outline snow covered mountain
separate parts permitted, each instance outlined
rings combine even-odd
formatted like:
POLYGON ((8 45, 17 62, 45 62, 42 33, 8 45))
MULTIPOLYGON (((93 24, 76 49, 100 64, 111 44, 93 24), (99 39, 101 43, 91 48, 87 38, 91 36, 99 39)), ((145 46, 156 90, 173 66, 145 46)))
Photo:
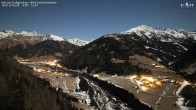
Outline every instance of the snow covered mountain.
POLYGON ((10 30, 4 30, 0 31, 0 39, 3 38, 5 38, 13 34, 14 32, 10 30))
POLYGON ((88 41, 81 40, 77 38, 72 38, 74 39, 66 39, 66 41, 68 41, 70 43, 75 44, 73 45, 83 46, 89 43, 88 41))
POLYGON ((118 33, 105 35, 84 46, 83 48, 80 48, 76 51, 65 58, 64 63, 66 67, 73 68, 84 68, 88 67, 90 71, 107 71, 110 73, 123 73, 131 70, 130 66, 131 62, 129 62, 129 56, 137 54, 149 58, 162 64, 166 65, 177 57, 185 53, 196 41, 195 39, 196 35, 194 32, 190 32, 182 30, 164 29, 158 29, 142 25, 142 26, 137 27, 121 33, 118 33), (116 64, 112 62, 112 59, 116 59, 125 63, 120 64, 116 64))
POLYGON ((141 26, 136 27, 124 32, 120 33, 121 34, 130 35, 135 34, 139 36, 144 39, 148 40, 151 39, 152 41, 152 39, 156 40, 154 39, 161 41, 159 42, 163 42, 172 43, 179 46, 185 50, 189 49, 185 47, 187 46, 189 47, 190 47, 188 43, 190 42, 187 40, 193 40, 191 41, 196 42, 196 32, 186 31, 182 29, 168 29, 170 28, 161 29, 153 28, 145 25, 141 25, 141 26), (182 43, 186 46, 181 45, 182 43))
POLYGON ((196 32, 192 32, 186 31, 182 29, 171 29, 167 28, 165 29, 158 29, 150 27, 145 25, 141 25, 141 26, 136 27, 129 30, 121 33, 122 34, 131 34, 135 33, 139 36, 147 36, 149 38, 158 38, 163 42, 175 42, 179 40, 179 39, 183 39, 192 38, 195 40, 196 40, 196 32), (163 37, 164 36, 166 37, 163 37))
POLYGON ((83 46, 89 43, 88 41, 81 40, 77 38, 68 39, 64 39, 64 38, 56 35, 50 34, 48 36, 47 34, 44 38, 44 40, 49 40, 62 41, 66 41, 72 44, 79 46, 83 46))
POLYGON ((44 37, 44 40, 51 40, 60 41, 64 41, 64 38, 62 37, 51 34, 47 35, 44 37))
POLYGON ((72 39, 65 39, 62 37, 55 35, 51 34, 45 35, 39 34, 36 32, 28 32, 24 31, 20 32, 20 33, 9 30, 4 30, 0 31, 0 49, 1 49, 10 54, 16 57, 29 58, 49 57, 60 58, 65 56, 69 54, 74 50, 80 46, 83 46, 87 44, 88 42, 76 38, 72 39))
POLYGON ((41 41, 48 40, 63 41, 65 40, 61 37, 54 35, 51 34, 47 35, 38 34, 36 31, 32 32, 23 31, 21 32, 16 32, 9 30, 3 30, 1 31, 0 32, 0 39, 10 37, 20 36, 21 37, 28 37, 26 38, 31 37, 31 39, 35 38, 35 39, 39 38, 40 40, 41 41))
POLYGON ((31 32, 23 31, 20 33, 14 33, 17 35, 30 36, 41 36, 43 35, 39 34, 35 31, 31 32))
POLYGON ((41 42, 40 42, 33 45, 29 46, 25 49, 23 51, 21 50, 18 55, 19 56, 23 58, 34 58, 38 57, 37 58, 41 56, 47 57, 51 56, 49 57, 54 57, 59 58, 60 56, 60 58, 69 54, 73 51, 79 47, 77 46, 72 44, 66 41, 60 41, 50 40, 46 40, 41 42))
POLYGON ((20 33, 9 30, 1 30, 0 33, 0 39, 4 38, 18 35, 19 37, 19 35, 22 36, 44 36, 42 35, 37 33, 36 31, 32 32, 23 31, 21 32, 20 33))
POLYGON ((31 37, 32 41, 33 40, 35 39, 33 38, 38 39, 39 37, 40 41, 48 40, 61 41, 67 41, 72 44, 79 46, 83 46, 89 43, 88 41, 81 40, 77 38, 69 39, 65 39, 62 37, 56 35, 50 34, 46 35, 38 34, 36 31, 32 32, 23 31, 21 32, 16 32, 9 30, 1 30, 0 33, 0 39, 3 39, 4 38, 17 36, 24 37, 31 37))

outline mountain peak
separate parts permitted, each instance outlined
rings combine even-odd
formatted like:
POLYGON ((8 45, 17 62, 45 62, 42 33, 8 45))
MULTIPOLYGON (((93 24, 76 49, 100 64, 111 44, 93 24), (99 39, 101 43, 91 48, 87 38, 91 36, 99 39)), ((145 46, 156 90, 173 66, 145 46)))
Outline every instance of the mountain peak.
POLYGON ((141 31, 145 31, 156 30, 154 28, 144 25, 140 25, 142 26, 138 26, 134 28, 132 28, 122 33, 129 33, 141 31))
POLYGON ((139 26, 132 28, 125 32, 139 31, 146 30, 151 30, 155 29, 149 26, 143 25, 142 25, 140 26, 139 26))
POLYGON ((0 30, 0 39, 3 38, 9 37, 8 36, 13 34, 14 32, 10 30, 0 30))
POLYGON ((122 34, 130 34, 135 33, 139 36, 143 36, 144 35, 148 37, 148 38, 152 38, 152 33, 157 33, 158 29, 153 28, 145 25, 140 25, 142 26, 138 26, 134 28, 132 28, 128 30, 121 33, 122 34))
POLYGON ((72 38, 74 39, 66 39, 68 42, 74 44, 74 45, 83 46, 89 43, 88 41, 81 40, 77 38, 72 38))
POLYGON ((121 34, 131 34, 136 33, 137 35, 142 37, 145 36, 149 38, 153 38, 157 37, 163 40, 164 41, 171 41, 171 39, 187 38, 191 37, 192 38, 195 40, 195 38, 196 34, 194 33, 189 32, 182 29, 168 29, 170 28, 163 29, 159 29, 150 27, 145 25, 142 25, 134 28, 132 28, 127 31, 122 32, 121 34), (163 36, 167 36, 167 39, 163 39, 163 36))
POLYGON ((18 33, 18 34, 26 36, 40 36, 40 34, 39 34, 35 31, 31 32, 23 31, 20 33, 18 33))
POLYGON ((49 40, 50 39, 58 41, 64 41, 64 37, 63 39, 62 37, 51 34, 45 36, 48 38, 49 36, 49 40))
POLYGON ((6 29, 4 30, 0 30, 0 32, 9 33, 14 33, 14 31, 6 29))
POLYGON ((89 43, 89 41, 79 40, 81 39, 75 38, 69 39, 65 39, 62 37, 55 35, 51 34, 45 35, 39 34, 35 31, 31 32, 24 31, 20 32, 16 32, 9 30, 0 30, 0 39, 8 37, 14 35, 19 35, 24 37, 25 36, 29 37, 33 37, 42 39, 42 41, 47 40, 62 41, 67 41, 72 44, 80 46, 83 46, 89 43))
POLYGON ((152 27, 145 25, 142 25, 138 26, 134 28, 131 29, 154 29, 152 27))

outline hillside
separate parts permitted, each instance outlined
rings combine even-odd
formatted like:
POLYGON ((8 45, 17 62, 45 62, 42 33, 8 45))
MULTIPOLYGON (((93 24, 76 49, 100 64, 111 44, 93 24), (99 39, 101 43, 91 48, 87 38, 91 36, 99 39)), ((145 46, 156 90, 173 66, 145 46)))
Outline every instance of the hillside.
POLYGON ((18 56, 24 58, 28 58, 44 56, 53 56, 59 58, 60 58, 69 54, 73 51, 79 47, 77 46, 72 44, 66 41, 58 41, 50 40, 46 40, 41 42, 40 42, 34 45, 28 47, 22 51, 20 53, 18 56))
POLYGON ((186 53, 181 56, 180 55, 177 59, 172 62, 171 63, 171 67, 177 71, 183 76, 184 76, 189 79, 193 81, 195 81, 196 77, 196 56, 195 58, 196 54, 196 44, 194 44, 186 53))
POLYGON ((16 35, 12 35, 14 36, 10 36, 5 38, 0 39, 0 49, 1 49, 11 54, 12 55, 17 56, 21 51, 22 50, 26 49, 27 47, 35 44, 41 41, 42 41, 42 37, 34 37, 26 36, 16 35))
POLYGON ((118 73, 119 74, 124 74, 130 72, 138 71, 138 67, 131 66, 131 61, 128 61, 130 56, 132 56, 136 54, 147 57, 153 60, 162 64, 167 65, 169 61, 173 61, 172 60, 186 52, 189 47, 192 46, 195 41, 194 39, 195 35, 194 33, 183 31, 179 31, 173 30, 169 35, 168 29, 162 30, 156 29, 146 26, 141 26, 132 29, 126 32, 106 35, 101 37, 94 41, 80 48, 76 51, 66 57, 63 62, 66 67, 76 69, 83 69, 87 67, 89 71, 105 71, 112 74, 118 73), (174 31, 176 34, 171 33, 174 31), (114 61, 121 61, 117 62, 114 61))
POLYGON ((46 35, 42 35, 37 33, 38 32, 28 32, 24 31, 20 32, 20 33, 9 30, 0 30, 0 49, 4 50, 7 53, 15 57, 16 59, 17 57, 24 58, 40 60, 47 59, 52 60, 61 58, 69 54, 80 46, 82 46, 88 43, 86 41, 74 38, 75 39, 66 39, 62 37, 50 34, 46 35), (46 57, 50 57, 51 58, 46 58, 46 57))
POLYGON ((68 109, 66 110, 71 110, 75 108, 70 105, 69 106, 70 100, 67 100, 66 102, 62 99, 66 94, 63 95, 60 91, 56 91, 56 89, 51 88, 49 82, 43 80, 33 75, 33 71, 29 69, 24 66, 19 64, 12 58, 8 56, 1 51, 0 52, 0 106, 1 110, 49 110, 63 110, 68 109))

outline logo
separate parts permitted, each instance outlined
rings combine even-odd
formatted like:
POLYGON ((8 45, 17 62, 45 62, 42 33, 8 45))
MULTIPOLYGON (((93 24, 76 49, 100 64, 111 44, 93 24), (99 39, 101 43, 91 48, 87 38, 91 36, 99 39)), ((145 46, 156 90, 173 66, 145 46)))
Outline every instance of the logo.
POLYGON ((186 2, 187 3, 181 4, 180 3, 180 7, 183 9, 190 9, 194 8, 194 4, 186 2))

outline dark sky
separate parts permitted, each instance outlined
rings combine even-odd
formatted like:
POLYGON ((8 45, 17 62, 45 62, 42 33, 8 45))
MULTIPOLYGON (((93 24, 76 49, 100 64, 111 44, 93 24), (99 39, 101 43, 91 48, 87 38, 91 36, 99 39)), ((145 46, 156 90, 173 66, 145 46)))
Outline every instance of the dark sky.
MULTIPOLYGON (((42 34, 54 34, 59 36, 63 36, 67 38, 75 37, 86 40, 89 40, 97 38, 105 34, 120 32, 125 31, 131 28, 141 25, 146 25, 158 28, 179 28, 187 30, 196 30, 196 4, 196 0, 57 0, 57 5, 41 5, 37 7, 30 7, 26 8, 22 7, 16 8, 12 8, 4 7, 0 6, 0 29, 9 29, 17 32, 26 31, 36 31, 42 34), (181 3, 187 3, 194 3, 195 7, 191 9, 181 9, 180 6, 181 3)), ((1 1, 32 1, 30 0, 0 0, 1 1)), ((50 1, 48 0, 31 0, 34 1, 50 1)), ((49 0, 54 2, 55 0, 49 0)))

